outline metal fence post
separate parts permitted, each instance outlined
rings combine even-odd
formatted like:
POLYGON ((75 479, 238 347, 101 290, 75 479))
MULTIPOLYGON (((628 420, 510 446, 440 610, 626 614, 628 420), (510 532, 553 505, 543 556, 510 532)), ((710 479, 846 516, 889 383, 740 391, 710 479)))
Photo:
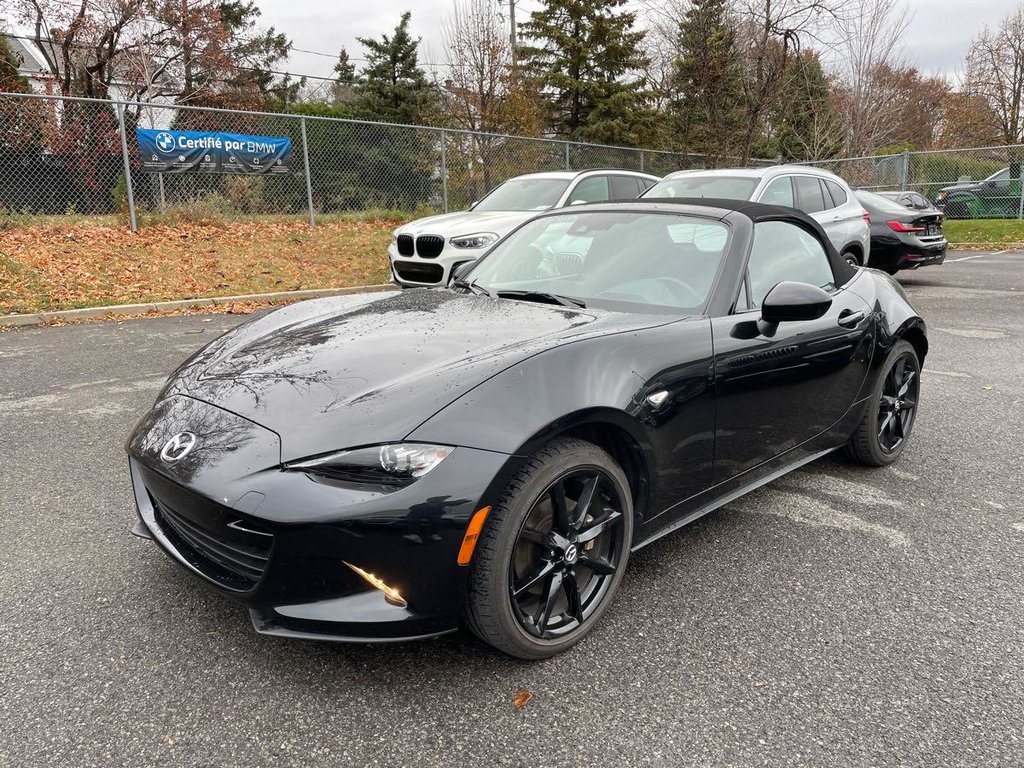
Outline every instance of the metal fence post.
POLYGON ((442 128, 440 132, 441 140, 441 168, 442 184, 443 206, 444 213, 449 213, 449 184, 447 160, 446 137, 446 131, 442 128))
POLYGON ((645 172, 645 153, 642 148, 639 153, 640 155, 640 169, 639 167, 640 172, 645 172))
POLYGON ((909 151, 903 151, 902 156, 900 191, 906 191, 908 182, 910 155, 909 151))
POLYGON ((571 170, 570 155, 570 144, 567 140, 564 145, 565 170, 571 170))
POLYGON ((315 212, 314 208, 310 169, 306 125, 306 121, 305 117, 300 117, 300 129, 303 147, 303 157, 308 213, 308 220, 311 227, 315 227, 315 212))
POLYGON ((1018 219, 1024 219, 1024 163, 1022 163, 1019 175, 1020 195, 1018 207, 1018 219))
POLYGON ((121 142, 122 154, 129 212, 130 228, 132 232, 137 232, 137 223, 131 169, 128 149, 124 109, 124 105, 118 101, 116 110, 118 117, 121 142))

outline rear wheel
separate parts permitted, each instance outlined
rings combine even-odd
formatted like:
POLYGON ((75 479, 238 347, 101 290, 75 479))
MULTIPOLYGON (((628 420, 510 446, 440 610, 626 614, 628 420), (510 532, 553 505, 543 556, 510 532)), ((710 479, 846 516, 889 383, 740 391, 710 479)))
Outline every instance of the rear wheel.
POLYGON ((905 341, 898 341, 887 357, 863 418, 847 444, 847 452, 852 458, 860 463, 872 466, 883 466, 893 463, 902 453, 910 436, 916 414, 919 394, 920 374, 920 362, 912 345, 905 341))
POLYGON ((529 660, 553 656, 586 636, 607 609, 619 585, 628 560, 633 524, 629 485, 622 470, 606 452, 591 443, 572 438, 555 440, 530 458, 509 484, 502 498, 489 515, 472 561, 466 618, 468 626, 484 641, 511 655, 529 660))
POLYGON ((861 261, 859 255, 855 251, 848 249, 843 252, 842 256, 845 261, 853 267, 857 267, 861 266, 861 261))

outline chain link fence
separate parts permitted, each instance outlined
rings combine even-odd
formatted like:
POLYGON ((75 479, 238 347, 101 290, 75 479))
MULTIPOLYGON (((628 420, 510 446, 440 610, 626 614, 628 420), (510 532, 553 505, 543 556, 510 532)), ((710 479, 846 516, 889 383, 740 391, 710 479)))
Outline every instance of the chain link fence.
POLYGON ((1024 218, 1024 145, 914 152, 836 159, 812 163, 842 177, 854 187, 874 191, 915 191, 943 208, 947 218, 964 219, 987 218, 1024 218))
MULTIPOLYGON (((124 215, 134 229, 143 214, 179 210, 201 215, 290 215, 307 217, 312 225, 320 215, 381 209, 409 212, 462 210, 508 177, 535 171, 616 168, 644 171, 660 176, 677 170, 706 167, 708 159, 700 155, 310 116, 0 93, 0 212, 39 215, 124 215), (135 128, 217 132, 290 138, 293 146, 291 172, 269 175, 143 172, 135 128)), ((941 200, 950 218, 1021 217, 1024 213, 1021 167, 1024 145, 837 159, 813 163, 841 175, 854 186, 874 190, 914 190, 933 201, 941 200)), ((753 160, 756 165, 772 165, 776 160, 753 160)))
POLYGON ((704 158, 698 155, 322 117, 17 94, 0 94, 0 212, 43 215, 126 215, 133 227, 147 213, 177 210, 195 214, 252 215, 280 214, 307 217, 312 225, 320 215, 381 209, 409 212, 462 210, 507 178, 524 173, 549 170, 580 170, 599 167, 645 170, 659 176, 675 170, 704 166, 704 158), (227 133, 290 138, 293 147, 291 172, 271 175, 239 175, 196 172, 156 173, 144 171, 135 132, 136 128, 227 133))

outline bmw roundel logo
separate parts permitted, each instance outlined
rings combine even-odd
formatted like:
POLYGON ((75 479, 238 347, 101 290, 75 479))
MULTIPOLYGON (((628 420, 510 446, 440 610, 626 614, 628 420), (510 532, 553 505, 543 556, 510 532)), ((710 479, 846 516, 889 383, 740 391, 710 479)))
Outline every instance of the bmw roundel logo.
POLYGON ((165 444, 160 454, 162 460, 167 463, 172 463, 180 460, 190 453, 196 443, 197 439, 193 433, 187 431, 178 433, 171 437, 165 444))
POLYGON ((169 154, 173 152, 175 148, 175 142, 174 138, 170 133, 164 132, 159 132, 155 138, 155 144, 159 151, 165 154, 169 154))

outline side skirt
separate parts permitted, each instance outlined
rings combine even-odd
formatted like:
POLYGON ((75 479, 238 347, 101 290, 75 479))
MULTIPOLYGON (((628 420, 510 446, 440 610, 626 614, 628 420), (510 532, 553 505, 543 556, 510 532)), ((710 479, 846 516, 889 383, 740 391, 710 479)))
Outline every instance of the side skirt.
POLYGON ((816 460, 838 449, 833 447, 805 456, 794 462, 785 465, 774 471, 736 489, 716 498, 686 515, 663 529, 656 532, 633 546, 630 551, 634 552, 750 492, 800 467, 816 460))

